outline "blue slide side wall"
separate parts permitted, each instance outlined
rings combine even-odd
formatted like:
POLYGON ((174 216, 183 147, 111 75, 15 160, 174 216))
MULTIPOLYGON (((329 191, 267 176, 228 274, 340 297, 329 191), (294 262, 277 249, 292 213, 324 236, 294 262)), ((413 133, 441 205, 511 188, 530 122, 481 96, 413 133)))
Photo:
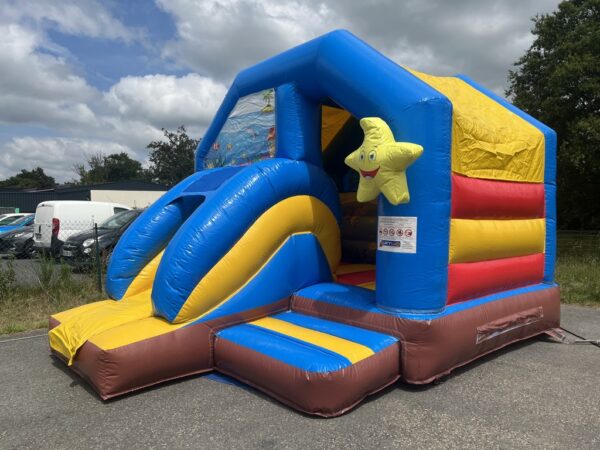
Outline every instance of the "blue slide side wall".
POLYGON ((114 250, 107 269, 106 282, 106 290, 110 297, 116 299, 121 299, 136 276, 167 244, 175 233, 190 215, 196 207, 200 205, 208 193, 216 188, 240 169, 236 168, 220 168, 196 173, 181 181, 145 210, 123 234, 114 250))
POLYGON ((338 193, 333 181, 318 167, 302 162, 275 158, 250 165, 246 167, 225 183, 191 216, 175 235, 166 249, 163 258, 164 263, 159 266, 154 283, 152 295, 155 313, 169 320, 173 321, 190 294, 198 283, 208 272, 234 245, 259 216, 272 206, 289 197, 300 195, 311 195, 325 203, 339 220, 341 214, 338 193))
POLYGON ((265 306, 281 300, 290 298, 292 294, 305 287, 324 282, 331 281, 331 273, 329 265, 318 240, 314 235, 306 233, 291 236, 254 278, 238 292, 221 305, 197 321, 203 322, 265 306))

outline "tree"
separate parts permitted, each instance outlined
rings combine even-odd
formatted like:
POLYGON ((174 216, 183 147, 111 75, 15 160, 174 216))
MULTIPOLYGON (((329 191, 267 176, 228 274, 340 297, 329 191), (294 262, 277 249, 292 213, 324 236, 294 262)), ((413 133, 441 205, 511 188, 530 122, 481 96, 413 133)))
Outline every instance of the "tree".
POLYGON ((144 178, 145 173, 140 162, 131 158, 128 154, 124 152, 106 155, 100 154, 92 155, 87 158, 87 169, 86 164, 74 165, 74 171, 79 177, 79 183, 86 184, 131 180, 144 178))
POLYGON ((39 189, 52 188, 56 186, 55 179, 51 176, 45 174, 43 168, 38 167, 30 171, 23 169, 20 173, 0 182, 0 187, 18 189, 39 189))
POLYGON ((167 141, 161 140, 153 141, 146 147, 151 150, 149 158, 150 164, 149 172, 151 173, 153 180, 159 183, 171 186, 177 183, 194 172, 194 157, 196 148, 200 140, 193 139, 188 136, 184 126, 180 126, 175 132, 171 132, 165 129, 162 130, 167 141))
POLYGON ((554 13, 533 17, 534 26, 532 32, 535 37, 533 44, 515 64, 515 70, 509 72, 509 87, 506 93, 515 104, 554 129, 558 136, 558 201, 559 223, 560 228, 583 229, 600 229, 600 0, 570 0, 561 2, 554 13))

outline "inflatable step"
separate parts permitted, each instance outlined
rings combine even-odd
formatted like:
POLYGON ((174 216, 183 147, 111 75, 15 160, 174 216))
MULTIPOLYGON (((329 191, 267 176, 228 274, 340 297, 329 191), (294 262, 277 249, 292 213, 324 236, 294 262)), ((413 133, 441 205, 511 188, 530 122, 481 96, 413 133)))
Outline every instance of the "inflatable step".
POLYGON ((222 330, 217 334, 215 342, 214 361, 216 369, 269 394, 284 403, 303 412, 328 417, 340 415, 356 405, 367 396, 384 388, 398 379, 400 363, 399 346, 395 337, 356 327, 292 312, 285 312, 222 330))
POLYGON ((211 351, 211 329, 202 323, 172 324, 161 318, 153 317, 149 314, 135 319, 131 312, 124 316, 117 314, 111 317, 115 305, 128 305, 132 298, 118 302, 108 301, 85 305, 51 316, 49 325, 50 329, 50 346, 52 354, 66 363, 71 362, 70 368, 88 382, 104 401, 143 388, 170 380, 212 370, 211 351), (70 353, 64 343, 72 343, 75 337, 80 343, 74 353, 70 353), (95 318, 105 319, 109 315, 109 320, 92 321, 95 318), (86 339, 80 339, 84 332, 86 339))

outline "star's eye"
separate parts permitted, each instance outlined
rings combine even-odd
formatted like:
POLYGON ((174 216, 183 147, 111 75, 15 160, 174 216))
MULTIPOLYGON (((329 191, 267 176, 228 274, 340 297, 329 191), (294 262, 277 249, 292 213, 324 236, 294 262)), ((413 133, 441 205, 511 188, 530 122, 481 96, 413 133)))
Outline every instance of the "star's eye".
POLYGON ((359 156, 359 160, 362 161, 364 161, 365 157, 365 156, 364 152, 360 152, 359 156))
POLYGON ((377 153, 375 151, 371 151, 368 156, 369 160, 371 161, 375 161, 377 156, 377 153))

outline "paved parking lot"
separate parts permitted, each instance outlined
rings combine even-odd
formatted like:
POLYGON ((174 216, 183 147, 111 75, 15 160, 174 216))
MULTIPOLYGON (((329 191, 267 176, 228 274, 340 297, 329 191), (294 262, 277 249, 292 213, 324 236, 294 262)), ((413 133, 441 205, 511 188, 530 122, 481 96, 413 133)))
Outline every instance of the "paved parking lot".
MULTIPOLYGON (((0 448, 211 448, 493 448, 598 448, 600 444, 600 348, 589 345, 562 345, 541 338, 516 345, 470 365, 439 383, 419 388, 396 384, 347 415, 333 419, 317 419, 301 415, 254 391, 216 381, 205 376, 194 377, 147 390, 111 402, 102 402, 76 377, 49 356, 45 338, 0 343, 0 448)), ((600 340, 600 309, 563 306, 563 327, 584 336, 600 340)))

